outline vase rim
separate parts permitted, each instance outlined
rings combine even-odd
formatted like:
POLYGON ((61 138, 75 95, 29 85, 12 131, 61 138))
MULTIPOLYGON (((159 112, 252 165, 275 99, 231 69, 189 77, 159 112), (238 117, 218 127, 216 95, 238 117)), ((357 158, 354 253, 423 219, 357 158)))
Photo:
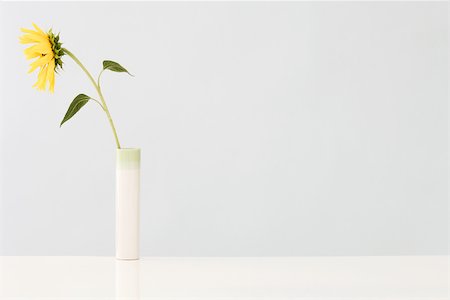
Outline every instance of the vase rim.
POLYGON ((127 147, 124 148, 116 149, 118 151, 132 151, 141 150, 141 148, 127 147))

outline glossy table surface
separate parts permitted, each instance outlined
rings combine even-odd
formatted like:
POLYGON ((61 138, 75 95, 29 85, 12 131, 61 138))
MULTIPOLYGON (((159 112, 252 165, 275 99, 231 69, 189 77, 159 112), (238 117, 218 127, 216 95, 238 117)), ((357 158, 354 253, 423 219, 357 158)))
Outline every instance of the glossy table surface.
POLYGON ((143 258, 138 261, 118 261, 111 257, 32 257, 2 256, 0 260, 0 299, 67 299, 250 299, 448 299, 449 261, 447 256, 323 257, 265 257, 221 258, 165 258, 155 257, 143 258))

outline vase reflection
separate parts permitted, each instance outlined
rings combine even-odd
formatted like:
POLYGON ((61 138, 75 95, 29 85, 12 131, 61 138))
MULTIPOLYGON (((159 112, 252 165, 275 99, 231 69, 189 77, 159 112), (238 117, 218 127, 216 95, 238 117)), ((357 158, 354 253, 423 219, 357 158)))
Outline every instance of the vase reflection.
POLYGON ((140 260, 116 260, 115 267, 115 293, 116 299, 140 299, 140 260))

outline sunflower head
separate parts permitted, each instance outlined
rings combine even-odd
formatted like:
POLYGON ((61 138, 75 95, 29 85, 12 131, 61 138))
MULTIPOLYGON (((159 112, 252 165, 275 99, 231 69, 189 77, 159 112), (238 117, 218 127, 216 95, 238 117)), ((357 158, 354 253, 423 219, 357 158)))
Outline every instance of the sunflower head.
POLYGON ((62 68, 62 62, 61 58, 64 54, 64 50, 61 46, 63 45, 59 40, 59 34, 55 35, 51 29, 46 33, 35 24, 33 23, 34 30, 22 28, 21 30, 24 34, 20 38, 20 43, 25 44, 33 44, 24 50, 26 58, 30 60, 34 59, 30 66, 29 74, 39 68, 38 79, 36 83, 32 86, 40 90, 48 90, 53 93, 55 81, 55 74, 58 70, 58 68, 62 68))

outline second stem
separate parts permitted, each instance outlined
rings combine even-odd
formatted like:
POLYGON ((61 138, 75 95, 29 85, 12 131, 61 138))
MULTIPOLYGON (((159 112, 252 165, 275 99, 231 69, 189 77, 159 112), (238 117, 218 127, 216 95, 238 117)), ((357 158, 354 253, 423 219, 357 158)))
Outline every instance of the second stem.
POLYGON ((94 86, 99 96, 104 110, 107 116, 108 120, 113 132, 117 148, 120 149, 120 144, 114 124, 114 123, 111 116, 107 106, 100 88, 99 84, 97 84, 92 76, 89 72, 84 66, 81 62, 73 53, 68 50, 64 48, 63 50, 65 54, 69 55, 80 67, 86 74, 94 86))

